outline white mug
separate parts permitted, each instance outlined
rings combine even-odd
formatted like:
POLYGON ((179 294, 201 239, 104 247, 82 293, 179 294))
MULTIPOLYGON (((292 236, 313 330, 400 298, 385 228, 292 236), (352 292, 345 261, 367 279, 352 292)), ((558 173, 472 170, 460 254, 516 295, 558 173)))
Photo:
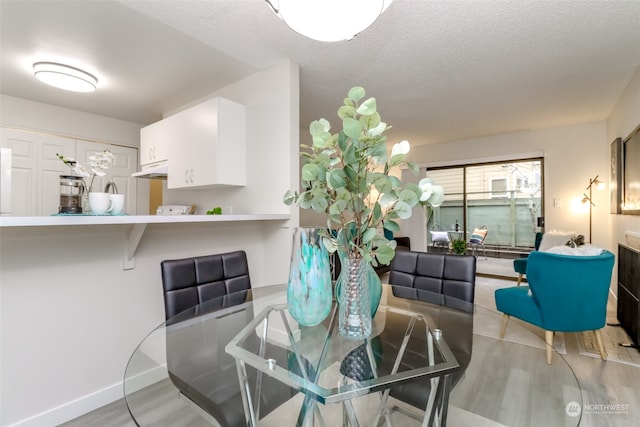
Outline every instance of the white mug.
POLYGON ((89 206, 92 213, 98 215, 102 215, 108 212, 111 204, 110 198, 108 193, 90 192, 89 195, 89 206))
POLYGON ((124 208, 124 194, 109 194, 111 205, 107 211, 113 215, 118 215, 122 213, 124 208))

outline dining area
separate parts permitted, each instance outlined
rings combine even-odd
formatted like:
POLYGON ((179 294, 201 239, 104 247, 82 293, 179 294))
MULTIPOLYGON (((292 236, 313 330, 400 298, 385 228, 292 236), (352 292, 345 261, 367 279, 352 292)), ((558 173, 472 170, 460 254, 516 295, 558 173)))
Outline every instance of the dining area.
POLYGON ((317 325, 307 326, 296 321, 287 309, 287 283, 259 287, 249 281, 239 287, 235 276, 216 281, 221 294, 186 308, 177 306, 166 293, 178 290, 164 284, 167 319, 144 338, 132 354, 124 372, 124 401, 135 425, 220 426, 347 425, 487 425, 547 425, 578 426, 581 417, 571 409, 582 405, 581 387, 564 357, 556 356, 552 365, 545 364, 545 342, 519 323, 511 322, 509 333, 525 336, 538 347, 494 336, 486 330, 499 329, 501 314, 474 303, 475 283, 475 257, 402 251, 396 254, 382 288, 379 305, 371 321, 371 334, 362 339, 347 339, 339 333, 339 304, 333 296, 329 315, 317 325), (424 286, 425 281, 438 281, 438 287, 424 286), (417 265, 433 265, 427 274, 417 265), (167 304, 176 306, 176 313, 167 310, 167 304), (466 274, 466 278, 449 276, 466 274))

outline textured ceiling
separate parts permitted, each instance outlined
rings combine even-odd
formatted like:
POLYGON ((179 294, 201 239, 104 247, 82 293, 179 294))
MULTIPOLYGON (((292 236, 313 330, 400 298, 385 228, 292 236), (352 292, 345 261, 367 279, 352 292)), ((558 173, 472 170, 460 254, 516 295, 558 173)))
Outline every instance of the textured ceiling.
POLYGON ((384 120, 395 127, 389 132, 390 139, 409 139, 415 145, 527 129, 533 129, 606 119, 640 63, 640 1, 449 1, 395 0, 380 19, 350 42, 322 43, 309 40, 289 30, 261 0, 139 0, 76 2, 43 1, 16 2, 4 0, 0 1, 2 69, 0 79, 2 93, 53 103, 142 123, 154 122, 161 114, 249 74, 289 58, 301 67, 301 127, 322 116, 336 123, 335 113, 350 86, 363 85, 369 94, 376 97, 384 120), (77 58, 108 78, 104 88, 84 98, 43 87, 13 63, 18 57, 31 58, 46 50, 77 58))

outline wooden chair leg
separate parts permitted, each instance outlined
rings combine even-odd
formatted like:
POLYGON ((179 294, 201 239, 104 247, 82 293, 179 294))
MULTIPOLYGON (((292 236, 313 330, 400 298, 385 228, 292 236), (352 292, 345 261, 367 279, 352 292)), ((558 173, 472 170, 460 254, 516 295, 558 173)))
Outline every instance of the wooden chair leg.
POLYGON ((603 360, 607 360, 607 354, 604 348, 604 347, 601 334, 601 330, 594 330, 593 332, 598 346, 602 361, 603 360))
POLYGON ((553 343, 554 332, 552 331, 545 331, 545 340, 547 345, 546 352, 547 364, 551 364, 552 363, 553 343))
POLYGON ((523 274, 521 273, 519 273, 517 281, 517 286, 520 286, 522 282, 523 276, 523 274))
POLYGON ((507 323, 510 317, 509 315, 505 314, 503 314, 503 316, 500 333, 499 338, 502 340, 506 331, 507 323))

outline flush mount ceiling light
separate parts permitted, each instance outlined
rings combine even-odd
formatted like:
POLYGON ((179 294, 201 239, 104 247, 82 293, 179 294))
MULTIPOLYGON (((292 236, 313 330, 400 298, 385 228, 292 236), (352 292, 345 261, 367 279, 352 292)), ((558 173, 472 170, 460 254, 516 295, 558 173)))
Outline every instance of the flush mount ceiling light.
POLYGON ((78 92, 90 92, 95 91, 98 82, 96 77, 80 69, 70 66, 58 63, 50 62, 37 62, 33 64, 34 76, 43 82, 47 84, 61 89, 78 92))
POLYGON ((375 22, 378 18, 387 8, 393 0, 309 0, 305 1, 297 0, 265 0, 274 12, 293 30, 311 39, 326 42, 332 42, 344 40, 349 40, 375 22))

